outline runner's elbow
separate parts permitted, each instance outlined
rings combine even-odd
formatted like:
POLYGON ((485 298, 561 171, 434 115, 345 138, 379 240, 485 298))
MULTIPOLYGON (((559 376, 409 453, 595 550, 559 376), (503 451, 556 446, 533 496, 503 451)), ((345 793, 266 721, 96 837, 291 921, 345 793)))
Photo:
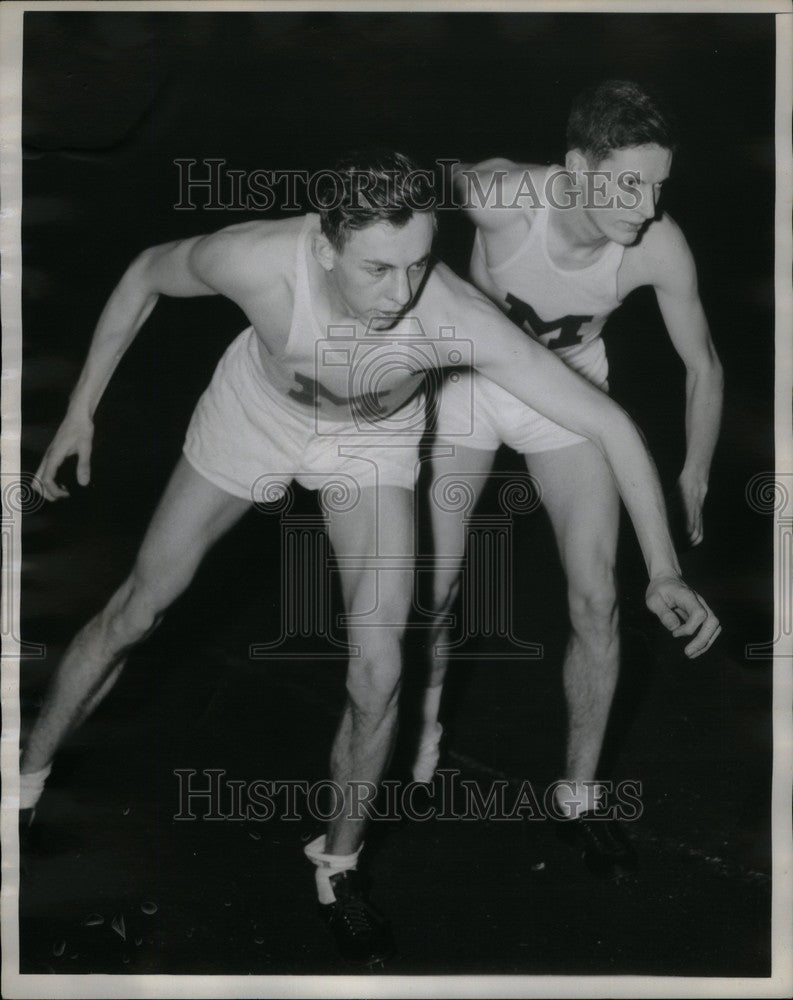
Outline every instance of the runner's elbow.
POLYGON ((646 442, 640 429, 627 413, 619 406, 610 400, 611 406, 602 412, 602 416, 593 427, 590 436, 594 443, 604 452, 608 452, 615 448, 621 450, 626 446, 638 444, 646 448, 646 442))
POLYGON ((121 285, 130 290, 134 289, 148 295, 155 291, 154 285, 155 269, 156 263, 162 251, 162 247, 149 247, 137 255, 131 262, 122 278, 121 285))

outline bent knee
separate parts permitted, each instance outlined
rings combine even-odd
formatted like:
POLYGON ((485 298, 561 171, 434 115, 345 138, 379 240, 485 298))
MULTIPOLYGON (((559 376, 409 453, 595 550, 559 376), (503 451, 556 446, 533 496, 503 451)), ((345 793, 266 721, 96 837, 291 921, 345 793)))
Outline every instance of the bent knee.
POLYGON ((140 642, 155 628, 174 599, 182 592, 189 582, 189 578, 180 588, 162 586, 163 581, 148 578, 137 566, 111 600, 103 613, 108 628, 124 641, 128 643, 140 642))
POLYGON ((460 572, 452 574, 436 574, 433 586, 433 609, 436 614, 444 614, 450 611, 456 600, 460 590, 460 572))
POLYGON ((396 707, 400 690, 402 670, 401 630, 393 629, 388 636, 381 636, 360 650, 360 656, 351 660, 348 668, 346 686, 349 699, 358 714, 379 717, 396 707))
POLYGON ((165 561, 157 555, 153 555, 144 551, 139 554, 129 579, 137 599, 161 613, 169 607, 190 585, 197 569, 199 560, 190 553, 184 553, 178 558, 165 561))
POLYGON ((574 628, 591 628, 611 630, 616 629, 618 618, 618 603, 616 585, 613 574, 605 574, 599 579, 569 587, 568 597, 571 622, 574 628))

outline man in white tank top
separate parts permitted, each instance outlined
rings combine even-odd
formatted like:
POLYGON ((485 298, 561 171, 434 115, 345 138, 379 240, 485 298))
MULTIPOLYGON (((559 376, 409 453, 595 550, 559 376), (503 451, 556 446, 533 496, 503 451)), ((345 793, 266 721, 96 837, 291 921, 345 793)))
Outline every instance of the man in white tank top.
MULTIPOLYGON (((473 167, 460 166, 455 178, 459 198, 477 227, 471 265, 471 279, 528 337, 539 341, 592 383, 607 391, 608 368, 601 333, 606 318, 634 288, 652 285, 671 339, 686 368, 686 458, 678 483, 692 545, 703 540, 702 511, 722 407, 722 374, 698 294, 694 260, 677 223, 657 209, 659 194, 669 174, 674 144, 671 128, 659 107, 633 83, 612 80, 580 95, 569 118, 566 167, 539 167, 492 159, 473 167)), ((438 447, 434 460, 435 474, 464 481, 475 499, 482 490, 499 444, 504 442, 523 454, 550 516, 567 578, 572 631, 563 666, 569 721, 565 783, 556 793, 560 814, 575 820, 565 828, 587 847, 590 864, 610 873, 634 866, 635 856, 619 826, 589 820, 597 767, 618 673, 619 639, 614 571, 619 515, 619 496, 601 453, 589 442, 554 425, 498 387, 476 375, 444 385, 438 420, 438 447), (466 438, 458 430, 469 413, 474 398, 474 428, 466 438)), ((463 541, 459 514, 432 504, 436 551, 446 557, 436 576, 436 610, 447 612, 457 593, 463 541)), ((437 761, 441 731, 438 715, 449 631, 439 627, 414 777, 429 781, 437 761)))
POLYGON ((280 497, 293 478, 320 492, 340 573, 350 647, 360 649, 348 664, 346 704, 332 750, 330 775, 344 797, 344 810, 305 851, 314 864, 320 905, 343 957, 370 965, 386 958, 393 948, 389 926, 363 898, 355 870, 367 816, 352 804, 368 797, 360 784, 377 785, 388 763, 393 746, 402 663, 400 647, 413 589, 413 489, 424 415, 417 403, 422 374, 446 366, 470 363, 509 392, 595 442, 607 457, 638 531, 651 579, 646 600, 672 634, 688 638, 687 653, 696 657, 710 646, 721 628, 706 604, 683 583, 665 520, 659 483, 637 430, 619 408, 519 330, 482 295, 440 263, 429 267, 435 221, 427 178, 400 154, 382 153, 338 164, 319 215, 236 225, 217 233, 149 248, 133 261, 112 294, 100 318, 68 410, 37 472, 43 496, 52 501, 69 495, 56 479, 63 459, 76 454, 78 483, 88 485, 94 411, 116 366, 160 296, 226 295, 243 309, 251 324, 228 348, 193 415, 182 456, 153 517, 130 575, 99 614, 77 636, 65 653, 23 753, 20 806, 31 811, 42 791, 53 756, 67 734, 91 712, 115 683, 130 651, 150 633, 170 604, 188 586, 205 553, 255 502, 280 497))

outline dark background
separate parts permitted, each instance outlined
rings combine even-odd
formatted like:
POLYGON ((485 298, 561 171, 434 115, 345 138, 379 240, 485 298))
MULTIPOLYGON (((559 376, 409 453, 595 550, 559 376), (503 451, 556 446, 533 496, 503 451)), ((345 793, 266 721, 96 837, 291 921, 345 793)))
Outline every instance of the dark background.
MULTIPOLYGON (((696 975, 765 975, 770 968, 770 664, 746 656, 745 647, 772 638, 772 519, 747 505, 744 489, 753 476, 773 469, 774 33, 769 15, 67 13, 25 14, 23 149, 23 469, 32 473, 63 414, 101 308, 131 258, 145 247, 267 214, 208 210, 178 211, 177 158, 224 158, 229 169, 320 170, 350 146, 380 144, 408 151, 422 161, 499 155, 530 162, 560 162, 569 102, 582 87, 608 77, 632 78, 662 96, 678 115, 682 140, 662 206, 681 224, 696 257, 703 301, 726 373, 725 421, 713 468, 703 546, 682 556, 686 579, 705 595, 725 625, 714 651, 691 665, 642 611, 643 577, 630 533, 622 549, 626 662, 606 753, 611 775, 644 780, 643 876, 617 894, 570 872, 550 837, 485 823, 467 829, 410 824, 369 837, 381 903, 401 926, 401 972, 607 972, 696 975), (459 856, 470 877, 461 884, 451 861, 459 856)), ((335 966, 311 909, 311 882, 288 824, 272 824, 255 839, 231 824, 176 826, 173 767, 223 767, 238 777, 322 777, 343 687, 343 664, 328 660, 250 663, 247 644, 278 636, 280 532, 276 518, 252 514, 207 559, 192 590, 133 661, 110 700, 60 756, 39 819, 72 847, 45 850, 23 887, 22 961, 31 971, 312 972, 335 966), (158 928, 136 945, 109 930, 111 910, 136 914, 142 880, 161 900, 158 928), (76 929, 91 909, 106 913, 105 938, 76 929), (70 945, 54 956, 57 937, 70 945)), ((97 413, 92 486, 25 518, 23 638, 47 645, 47 657, 23 660, 23 710, 29 718, 65 642, 123 578, 182 442, 189 415, 218 358, 246 320, 232 303, 211 299, 161 300, 116 373, 97 413)), ((465 662, 456 670, 445 713, 451 763, 479 780, 495 773, 543 784, 557 776, 563 757, 563 704, 558 666, 564 640, 563 584, 542 514, 516 521, 515 600, 519 636, 546 645, 543 663, 465 662)), ((672 488, 684 455, 684 371, 665 334, 651 291, 639 290, 609 322, 607 333, 613 393, 643 427, 667 488, 672 488)), ((437 253, 463 274, 473 232, 458 212, 441 213, 437 253)), ((409 685, 419 683, 420 629, 408 655, 409 685)), ((315 511, 313 497, 300 493, 297 510, 315 511)), ((507 452, 501 467, 519 468, 507 452)))

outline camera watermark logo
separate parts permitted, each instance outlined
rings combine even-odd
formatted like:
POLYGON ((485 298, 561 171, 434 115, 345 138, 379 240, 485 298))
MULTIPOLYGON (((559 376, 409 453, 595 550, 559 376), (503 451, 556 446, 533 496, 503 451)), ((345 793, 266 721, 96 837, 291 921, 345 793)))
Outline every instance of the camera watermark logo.
MULTIPOLYGON (((295 373, 296 387, 289 392, 290 397, 299 403, 312 408, 315 415, 315 429, 318 436, 360 439, 362 448, 369 447, 370 435, 415 443, 425 429, 424 389, 428 379, 433 389, 438 387, 443 369, 470 369, 473 365, 473 343, 457 335, 454 326, 441 326, 432 334, 428 333, 419 317, 408 314, 398 318, 393 328, 382 330, 371 325, 362 331, 353 326, 330 326, 324 339, 316 342, 312 375, 295 373), (347 426, 340 425, 346 418, 347 426)), ((472 405, 469 405, 459 431, 461 436, 470 435, 472 427, 472 405)))

